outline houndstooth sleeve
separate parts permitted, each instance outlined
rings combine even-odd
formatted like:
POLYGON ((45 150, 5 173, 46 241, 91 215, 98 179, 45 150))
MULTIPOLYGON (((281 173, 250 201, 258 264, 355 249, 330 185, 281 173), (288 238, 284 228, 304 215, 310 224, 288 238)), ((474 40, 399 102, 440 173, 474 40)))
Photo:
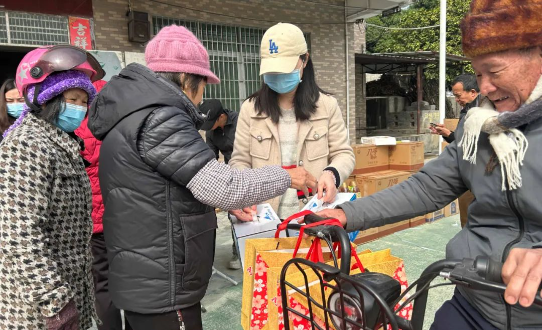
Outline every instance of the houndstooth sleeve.
POLYGON ((187 186, 197 200, 205 204, 220 208, 226 210, 231 210, 253 205, 283 194, 291 186, 291 179, 287 172, 279 166, 267 166, 256 169, 248 169, 242 170, 234 169, 227 165, 212 159, 194 176, 187 186))
MULTIPOLYGON (((56 204, 52 204, 48 192, 55 188, 52 185, 54 174, 51 151, 44 147, 41 142, 23 135, 11 137, 9 141, 1 145, 0 152, 0 220, 1 229, 0 258, 0 268, 3 272, 11 274, 13 280, 10 284, 18 287, 20 297, 30 306, 36 306, 44 317, 51 317, 58 313, 75 294, 61 275, 58 262, 59 252, 55 254, 48 243, 51 233, 46 233, 52 228, 48 216, 50 209, 55 210, 56 204), (32 160, 30 165, 25 164, 25 160, 32 160)), ((71 251, 59 251, 62 258, 72 257, 71 251)))

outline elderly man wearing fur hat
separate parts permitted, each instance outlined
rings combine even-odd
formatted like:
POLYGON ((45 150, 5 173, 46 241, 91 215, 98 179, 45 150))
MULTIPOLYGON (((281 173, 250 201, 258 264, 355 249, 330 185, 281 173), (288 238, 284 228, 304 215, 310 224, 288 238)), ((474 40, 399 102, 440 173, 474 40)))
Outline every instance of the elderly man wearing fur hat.
POLYGON ((542 329, 542 308, 531 304, 538 293, 542 275, 542 191, 542 64, 542 0, 472 0, 470 12, 461 23, 464 53, 471 58, 481 92, 485 97, 477 111, 469 111, 465 121, 457 130, 456 139, 437 160, 429 163, 408 181, 374 195, 341 205, 339 209, 324 211, 321 215, 339 218, 349 231, 376 227, 440 209, 465 192, 470 189, 476 198, 469 208, 468 224, 447 245, 447 259, 472 258, 479 255, 485 255, 505 263, 501 276, 508 285, 504 296, 495 293, 477 292, 459 286, 451 300, 446 302, 436 314, 432 329, 542 329))

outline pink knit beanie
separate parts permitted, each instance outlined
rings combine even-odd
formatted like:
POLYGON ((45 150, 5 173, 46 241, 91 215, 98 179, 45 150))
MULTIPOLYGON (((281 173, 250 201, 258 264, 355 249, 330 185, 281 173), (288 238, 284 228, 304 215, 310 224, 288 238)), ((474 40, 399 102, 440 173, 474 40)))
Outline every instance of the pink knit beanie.
POLYGON ((193 33, 182 26, 171 25, 163 28, 157 34, 147 45, 145 51, 145 58, 148 68, 156 72, 179 72, 195 74, 207 77, 207 83, 212 84, 219 84, 220 80, 210 69, 209 57, 206 49, 193 33))

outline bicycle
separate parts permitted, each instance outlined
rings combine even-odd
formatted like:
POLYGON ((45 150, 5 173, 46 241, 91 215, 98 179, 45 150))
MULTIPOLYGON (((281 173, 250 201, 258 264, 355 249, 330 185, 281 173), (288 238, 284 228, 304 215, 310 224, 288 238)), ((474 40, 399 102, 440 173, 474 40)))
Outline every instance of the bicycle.
MULTIPOLYGON (((331 329, 350 330, 398 329, 407 330, 422 330, 429 289, 445 285, 462 285, 474 290, 490 291, 502 294, 507 289, 501 278, 502 263, 494 261, 487 257, 479 256, 474 259, 452 260, 439 260, 428 266, 423 272, 419 279, 414 282, 402 293, 400 283, 389 275, 367 271, 349 276, 351 255, 350 243, 346 231, 340 226, 317 226, 303 230, 305 234, 323 239, 328 245, 332 253, 335 267, 322 263, 317 263, 301 258, 294 258, 286 263, 281 271, 280 286, 285 330, 290 330, 289 315, 309 321, 312 330, 327 330, 331 329), (306 299, 309 316, 305 316, 288 305, 288 292, 293 290, 306 299), (309 271, 314 272, 318 278, 322 302, 316 301, 310 294, 308 276, 309 271), (287 280, 288 269, 294 266, 303 275, 304 284, 301 288, 287 280), (413 306, 412 319, 408 320, 395 314, 412 302, 413 306), (323 311, 324 318, 319 325, 315 320, 313 311, 317 308, 323 311), (342 253, 340 265, 332 247, 334 243, 340 244, 342 253), (451 282, 430 286, 435 277, 443 277, 451 282), (416 292, 395 308, 414 287, 416 292), (325 294, 326 290, 332 290, 327 299, 325 294)), ((304 217, 306 223, 314 224, 325 219, 312 214, 304 217)), ((537 294, 534 303, 542 307, 542 298, 537 294)), ((303 226, 289 223, 288 228, 298 230, 303 226)))

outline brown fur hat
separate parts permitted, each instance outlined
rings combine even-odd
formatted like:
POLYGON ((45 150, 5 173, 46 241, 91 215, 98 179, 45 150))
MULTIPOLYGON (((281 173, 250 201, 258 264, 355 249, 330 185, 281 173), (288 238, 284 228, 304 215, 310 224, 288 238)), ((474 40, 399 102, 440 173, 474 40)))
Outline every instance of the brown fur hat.
POLYGON ((513 49, 527 48, 533 46, 542 46, 542 0, 472 0, 470 11, 461 22, 462 38, 462 45, 464 54, 470 58, 480 55, 513 49))

